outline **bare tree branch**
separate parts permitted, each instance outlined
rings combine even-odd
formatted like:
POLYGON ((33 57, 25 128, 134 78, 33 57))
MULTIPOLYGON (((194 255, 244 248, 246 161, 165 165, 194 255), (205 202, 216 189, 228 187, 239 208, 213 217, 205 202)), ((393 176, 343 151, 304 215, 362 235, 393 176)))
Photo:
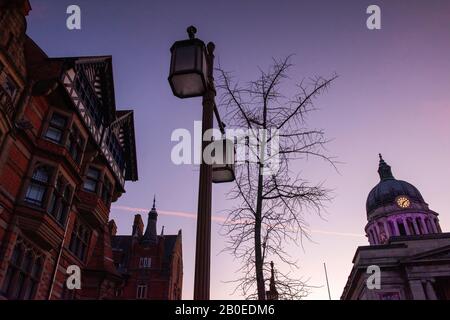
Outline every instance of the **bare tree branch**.
POLYGON ((304 217, 306 212, 313 211, 321 215, 324 203, 330 200, 330 191, 321 184, 312 184, 299 174, 295 174, 290 168, 290 164, 298 160, 312 157, 324 160, 336 168, 336 161, 326 153, 325 146, 328 142, 322 129, 309 129, 306 120, 309 113, 315 110, 313 101, 337 79, 337 75, 333 75, 329 78, 314 77, 297 85, 298 93, 292 98, 285 97, 282 88, 291 67, 291 55, 281 60, 273 60, 273 65, 267 72, 260 70, 259 78, 242 87, 234 83, 230 73, 219 68, 220 78, 218 88, 221 93, 219 107, 225 111, 225 117, 228 127, 243 128, 250 131, 254 139, 245 140, 247 148, 258 147, 258 152, 249 152, 257 161, 248 161, 236 166, 236 185, 227 196, 237 202, 237 205, 229 210, 222 229, 227 238, 227 247, 223 250, 230 253, 243 263, 238 270, 240 277, 232 281, 236 285, 235 292, 239 292, 248 299, 265 299, 265 289, 270 273, 268 259, 277 261, 276 286, 281 299, 299 299, 305 297, 312 287, 307 285, 306 280, 296 279, 289 273, 284 273, 279 270, 281 265, 297 269, 297 261, 293 260, 285 249, 288 243, 301 244, 304 238, 310 239, 307 222, 304 217), (278 169, 269 176, 263 174, 266 163, 278 158, 278 169), (265 149, 276 135, 279 143, 278 151, 270 155, 265 149), (265 130, 261 137, 258 133, 260 129, 265 130))

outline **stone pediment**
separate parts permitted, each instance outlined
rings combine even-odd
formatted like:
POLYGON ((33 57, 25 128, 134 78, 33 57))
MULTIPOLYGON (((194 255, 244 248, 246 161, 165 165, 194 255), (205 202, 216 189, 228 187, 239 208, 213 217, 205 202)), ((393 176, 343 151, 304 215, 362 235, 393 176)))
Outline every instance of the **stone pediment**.
POLYGON ((450 245, 436 249, 427 251, 410 257, 404 260, 403 262, 418 262, 435 261, 439 261, 446 260, 450 261, 450 245))

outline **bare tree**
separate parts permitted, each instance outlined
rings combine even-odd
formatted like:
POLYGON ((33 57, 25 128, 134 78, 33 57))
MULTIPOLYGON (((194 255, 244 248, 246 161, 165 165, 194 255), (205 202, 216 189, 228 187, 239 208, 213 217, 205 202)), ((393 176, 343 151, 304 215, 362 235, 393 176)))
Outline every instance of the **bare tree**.
MULTIPOLYGON (((295 269, 296 263, 285 250, 286 243, 301 244, 303 237, 310 238, 304 216, 305 211, 312 209, 320 215, 325 201, 329 200, 329 191, 321 184, 312 184, 293 171, 290 166, 295 161, 313 156, 322 159, 335 166, 333 159, 327 155, 324 146, 328 141, 325 137, 323 130, 307 129, 307 115, 315 109, 313 100, 331 85, 338 75, 333 75, 328 79, 320 77, 311 78, 297 85, 294 97, 286 97, 282 92, 282 86, 288 77, 288 71, 292 66, 290 56, 281 60, 273 60, 273 66, 267 71, 260 70, 260 77, 241 88, 238 83, 234 83, 231 74, 219 68, 218 87, 221 93, 219 107, 226 110, 225 119, 229 127, 246 128, 256 139, 246 139, 245 143, 249 150, 256 161, 247 160, 236 168, 236 185, 229 194, 230 198, 238 201, 239 205, 230 210, 223 229, 227 237, 227 250, 243 263, 238 271, 243 275, 235 280, 237 284, 236 289, 249 299, 254 298, 266 300, 265 284, 269 277, 268 256, 295 269), (270 142, 278 138, 278 151, 270 154, 270 142), (277 168, 267 173, 267 169, 274 157, 278 159, 277 168)), ((302 279, 294 279, 290 274, 278 271, 276 283, 281 299, 298 299, 308 294, 308 287, 302 279)))

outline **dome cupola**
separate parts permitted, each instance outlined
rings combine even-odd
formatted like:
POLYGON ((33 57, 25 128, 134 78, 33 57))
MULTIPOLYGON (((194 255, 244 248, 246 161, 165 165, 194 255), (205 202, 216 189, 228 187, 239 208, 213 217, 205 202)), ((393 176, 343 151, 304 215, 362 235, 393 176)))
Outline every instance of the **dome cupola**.
POLYGON ((407 209, 412 204, 427 206, 421 194, 417 188, 411 184, 405 181, 395 179, 392 173, 391 167, 386 163, 380 154, 380 159, 378 171, 380 177, 380 181, 369 193, 366 204, 366 208, 368 219, 379 211, 378 208, 385 208, 389 206, 400 206, 400 208, 407 209))
POLYGON ((408 182, 396 179, 392 173, 392 169, 384 160, 380 154, 380 158, 378 172, 380 177, 380 181, 370 192, 367 199, 366 206, 367 216, 368 222, 365 228, 366 234, 371 245, 376 245, 388 243, 390 237, 397 236, 418 236, 426 234, 438 233, 442 232, 437 218, 438 214, 430 210, 427 204, 418 189, 408 182))

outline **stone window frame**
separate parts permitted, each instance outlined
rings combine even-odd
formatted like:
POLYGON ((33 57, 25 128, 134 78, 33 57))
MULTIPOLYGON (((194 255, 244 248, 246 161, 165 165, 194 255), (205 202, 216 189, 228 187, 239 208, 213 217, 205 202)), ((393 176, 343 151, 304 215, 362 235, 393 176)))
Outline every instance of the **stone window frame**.
POLYGON ((140 283, 142 284, 137 284, 136 291, 136 299, 140 300, 147 299, 148 297, 148 285, 146 284, 144 284, 140 283))
POLYGON ((74 161, 80 166, 83 160, 86 147, 88 139, 82 132, 79 125, 74 121, 73 121, 68 129, 68 133, 65 145, 69 154, 74 161), (75 149, 77 153, 76 157, 74 157, 72 148, 76 148, 75 149))
POLYGON ((101 187, 101 199, 107 208, 108 207, 109 207, 112 201, 113 192, 114 190, 113 188, 114 184, 106 175, 106 173, 105 172, 103 179, 101 187))
POLYGON ((78 216, 77 216, 72 226, 71 234, 69 243, 67 248, 70 253, 80 261, 84 263, 86 260, 89 249, 92 236, 93 232, 92 228, 82 219, 78 216), (80 249, 83 250, 80 255, 80 249))
POLYGON ((402 300, 402 295, 400 291, 398 290, 393 290, 387 291, 388 290, 376 293, 378 294, 379 301, 380 300, 402 300), (397 299, 384 299, 382 298, 388 295, 389 295, 393 296, 395 295, 399 298, 397 299))
POLYGON ((42 158, 34 156, 31 160, 26 174, 23 180, 22 190, 20 196, 20 203, 25 206, 37 209, 47 214, 59 224, 63 228, 67 227, 68 218, 70 211, 72 208, 76 185, 62 169, 62 166, 42 158), (68 210, 64 224, 61 224, 49 211, 51 196, 55 191, 57 180, 60 176, 65 182, 65 186, 69 186, 71 191, 70 200, 68 206, 68 210), (43 166, 51 169, 51 172, 49 181, 46 185, 46 189, 41 206, 29 202, 25 199, 27 191, 31 182, 32 175, 37 168, 43 166))
POLYGON ((148 269, 152 268, 152 258, 150 257, 140 257, 139 262, 139 268, 142 269, 148 269))
POLYGON ((50 106, 46 116, 42 127, 41 136, 45 140, 61 146, 65 147, 72 159, 80 166, 83 160, 87 145, 89 137, 87 133, 83 130, 81 124, 75 119, 76 117, 74 112, 63 110, 54 106, 50 106), (57 142, 51 139, 46 137, 47 132, 50 126, 52 117, 54 113, 64 117, 67 119, 60 142, 57 142), (82 138, 82 143, 78 144, 79 150, 78 159, 73 159, 69 144, 70 135, 71 135, 73 131, 77 132, 78 138, 82 138))
POLYGON ((65 146, 67 139, 68 134, 68 130, 73 122, 72 117, 72 113, 54 107, 50 107, 48 111, 42 126, 41 137, 45 140, 61 146, 65 146), (61 140, 58 142, 52 139, 47 137, 46 135, 51 124, 51 121, 55 113, 67 119, 64 127, 62 130, 61 128, 62 132, 61 140))
POLYGON ((55 173, 55 166, 50 165, 47 163, 36 162, 32 167, 29 173, 26 177, 24 189, 22 198, 24 203, 28 206, 41 209, 45 211, 48 205, 48 200, 50 196, 50 187, 54 179, 55 173), (43 190, 42 197, 39 202, 34 199, 28 198, 27 195, 32 185, 39 185, 43 190), (41 169, 47 171, 48 176, 47 181, 41 181, 35 178, 35 173, 41 169))
POLYGON ((115 179, 110 173, 108 167, 104 165, 94 164, 90 164, 86 166, 83 176, 83 180, 82 189, 87 192, 94 194, 103 202, 106 207, 109 207, 114 199, 114 192, 116 185, 115 179), (84 186, 85 182, 88 178, 88 173, 91 168, 99 171, 99 176, 97 180, 97 183, 95 192, 85 188, 84 186), (105 184, 108 184, 110 189, 107 192, 108 196, 104 196, 105 188, 105 184), (104 182, 107 181, 107 183, 104 182))
POLYGON ((47 213, 54 218, 56 222, 64 228, 67 224, 75 192, 75 188, 67 179, 61 172, 59 172, 55 181, 53 192, 51 193, 49 203, 47 209, 47 213))
POLYGON ((44 271, 46 256, 37 248, 20 235, 17 239, 10 257, 9 256, 8 267, 5 276, 1 285, 1 292, 7 297, 11 299, 27 300, 34 299, 39 289, 39 287, 44 271), (28 264, 25 259, 25 258, 30 257, 28 264), (17 254, 16 258, 13 256, 17 254))
MULTIPOLYGON (((14 85, 15 89, 13 96, 10 96, 10 98, 13 104, 15 103, 19 96, 21 91, 21 88, 19 84, 15 78, 14 80, 14 76, 7 71, 7 69, 4 64, 0 61, 0 81, 3 77, 3 73, 5 75, 4 77, 8 80, 14 85)), ((2 88, 2 90, 7 90, 3 88, 2 88)), ((0 82, 0 86, 2 85, 0 82)))
POLYGON ((85 172, 83 178, 83 183, 82 187, 84 191, 97 195, 98 197, 100 196, 100 192, 102 188, 101 183, 103 174, 103 167, 98 165, 90 164, 86 166, 85 172), (86 187, 86 183, 88 180, 93 181, 95 181, 95 186, 94 190, 91 189, 86 187), (98 176, 97 177, 93 177, 90 173, 91 170, 98 172, 98 176))

